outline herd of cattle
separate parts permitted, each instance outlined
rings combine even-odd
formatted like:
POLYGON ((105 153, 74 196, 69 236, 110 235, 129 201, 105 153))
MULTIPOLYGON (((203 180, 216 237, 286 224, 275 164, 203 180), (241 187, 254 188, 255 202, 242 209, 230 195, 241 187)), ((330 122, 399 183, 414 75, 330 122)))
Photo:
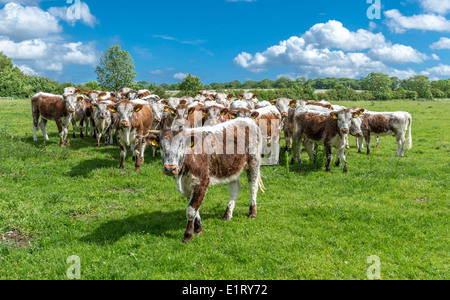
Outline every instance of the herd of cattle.
POLYGON ((229 201, 223 220, 227 221, 231 219, 241 186, 239 176, 246 170, 251 198, 249 217, 255 219, 257 212, 256 200, 258 189, 264 190, 260 170, 266 154, 271 157, 270 164, 278 164, 279 160, 281 132, 285 133, 286 151, 291 150, 291 164, 297 159, 300 164, 303 145, 311 160, 315 162, 314 146, 317 142, 323 144, 326 154, 326 171, 330 172, 332 148, 336 149, 336 167, 343 163, 343 171, 348 172, 344 150, 349 147, 349 134, 356 137, 358 151, 362 152, 364 138, 369 155, 372 136, 392 135, 396 137, 398 145, 396 156, 403 157, 405 145, 409 150, 412 146, 412 136, 411 132, 412 118, 408 112, 374 112, 359 108, 348 108, 323 101, 319 102, 282 98, 269 101, 259 101, 258 96, 247 92, 236 98, 232 95, 210 91, 198 92, 196 97, 187 97, 162 99, 146 90, 135 91, 125 87, 117 92, 94 91, 83 93, 69 86, 62 95, 39 93, 31 98, 35 142, 39 127, 48 141, 46 126, 48 120, 54 120, 58 128, 61 148, 67 144, 69 127, 72 123, 74 138, 80 125, 80 136, 95 136, 97 149, 103 137, 107 146, 113 144, 115 135, 120 148, 120 168, 124 169, 127 149, 131 149, 136 170, 140 171, 146 147, 152 147, 154 158, 159 147, 163 162, 163 173, 176 179, 178 191, 190 201, 187 211, 188 224, 183 241, 188 243, 194 235, 203 232, 199 209, 210 185, 229 184, 229 201))

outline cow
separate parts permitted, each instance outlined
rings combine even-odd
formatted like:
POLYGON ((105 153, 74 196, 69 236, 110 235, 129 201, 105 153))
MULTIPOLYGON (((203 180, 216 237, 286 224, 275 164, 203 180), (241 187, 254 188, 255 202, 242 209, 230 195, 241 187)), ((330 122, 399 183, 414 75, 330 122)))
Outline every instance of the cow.
MULTIPOLYGON (((317 106, 306 105, 306 102, 302 100, 291 100, 289 106, 288 112, 286 117, 282 121, 282 126, 284 134, 285 144, 285 152, 292 148, 292 139, 294 127, 294 118, 296 114, 303 112, 311 112, 319 114, 327 115, 332 112, 328 108, 317 106)), ((283 112, 282 115, 283 117, 283 112)))
MULTIPOLYGON (((397 112, 375 112, 369 111, 360 117, 360 125, 366 142, 367 150, 367 154, 370 155, 371 151, 370 144, 372 135, 382 136, 391 135, 395 137, 398 145, 395 157, 403 157, 405 145, 409 151, 412 147, 412 117, 410 113, 401 111, 397 112), (408 138, 406 139, 406 133, 408 130, 408 138)), ((360 137, 358 141, 358 151, 362 153, 363 137, 360 137)))
POLYGON ((103 135, 105 135, 105 146, 107 147, 113 143, 114 127, 116 114, 114 114, 108 109, 108 105, 115 104, 111 101, 101 101, 92 105, 93 114, 92 112, 92 119, 94 120, 95 128, 95 132, 97 141, 96 144, 96 148, 100 148, 100 142, 103 135))
MULTIPOLYGON (((76 138, 77 124, 77 122, 79 122, 80 128, 80 137, 83 139, 86 134, 87 137, 89 129, 89 125, 91 124, 91 111, 92 113, 90 98, 89 100, 84 94, 82 98, 78 98, 78 100, 75 111, 72 118, 73 134, 73 138, 76 138), (84 125, 86 125, 85 130, 85 134, 83 133, 84 125)), ((91 128, 91 133, 92 131, 92 126, 91 128)))
MULTIPOLYGON (((294 163, 295 152, 297 155, 298 162, 301 163, 301 153, 302 139, 305 138, 305 147, 312 161, 315 162, 315 156, 313 150, 313 146, 315 142, 319 142, 323 143, 326 153, 327 160, 326 167, 326 172, 331 174, 330 166, 332 158, 332 147, 337 148, 337 156, 342 160, 344 173, 348 173, 348 170, 345 155, 345 138, 350 132, 352 120, 364 113, 365 109, 353 110, 348 109, 337 112, 333 111, 327 115, 321 115, 313 113, 303 112, 295 114, 294 119, 294 127, 293 134, 295 147, 292 148, 292 158, 291 163, 294 163)), ((362 133, 360 128, 355 128, 355 134, 361 137, 362 133)), ((339 166, 339 160, 336 160, 336 166, 339 166)))
POLYGON ((222 221, 228 221, 232 219, 234 207, 240 191, 241 186, 239 178, 242 172, 246 170, 251 200, 249 212, 249 218, 257 218, 257 199, 258 187, 264 192, 264 186, 261 179, 260 169, 261 163, 262 140, 261 131, 254 121, 250 119, 238 119, 213 126, 175 131, 169 130, 162 131, 155 135, 150 135, 145 139, 149 145, 161 147, 163 162, 163 173, 175 179, 177 183, 177 190, 190 201, 186 212, 187 220, 187 228, 182 242, 187 243, 192 240, 194 232, 199 235, 202 233, 202 224, 199 210, 207 192, 209 186, 221 184, 228 184, 229 192, 229 202, 222 221))
POLYGON ((52 120, 56 122, 60 138, 60 146, 63 147, 67 144, 68 128, 71 123, 72 118, 75 111, 76 105, 79 99, 83 99, 83 96, 74 94, 70 95, 56 96, 44 93, 36 93, 31 99, 33 122, 34 135, 33 138, 36 143, 37 139, 37 131, 39 126, 43 133, 45 141, 49 140, 46 130, 47 121, 52 120), (40 117, 41 121, 39 122, 40 117))
POLYGON ((124 100, 115 104, 111 104, 106 107, 113 113, 117 113, 116 130, 116 138, 120 146, 121 158, 120 169, 125 169, 125 160, 127 152, 127 147, 130 147, 133 152, 133 159, 134 157, 136 171, 141 170, 141 163, 144 162, 144 153, 146 145, 144 138, 149 134, 151 129, 153 120, 153 113, 150 105, 137 104, 127 100, 124 100))

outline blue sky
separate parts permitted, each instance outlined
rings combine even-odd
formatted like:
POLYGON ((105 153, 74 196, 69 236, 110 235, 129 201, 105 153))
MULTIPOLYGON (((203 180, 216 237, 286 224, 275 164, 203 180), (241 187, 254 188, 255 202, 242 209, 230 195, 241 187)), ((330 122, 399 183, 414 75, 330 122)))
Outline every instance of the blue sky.
POLYGON ((74 0, 32 0, 0 1, 0 50, 12 58, 14 63, 25 72, 49 77, 56 80, 82 83, 96 79, 95 69, 102 51, 115 44, 130 52, 135 62, 138 79, 158 84, 180 82, 187 73, 199 76, 204 83, 270 79, 275 80, 282 76, 297 78, 341 77, 362 78, 373 70, 402 78, 418 75, 426 75, 433 79, 450 77, 450 0, 342 0, 310 1, 266 0, 122 1, 85 0, 74 6, 74 0), (368 12, 379 12, 380 18, 369 19, 368 12))

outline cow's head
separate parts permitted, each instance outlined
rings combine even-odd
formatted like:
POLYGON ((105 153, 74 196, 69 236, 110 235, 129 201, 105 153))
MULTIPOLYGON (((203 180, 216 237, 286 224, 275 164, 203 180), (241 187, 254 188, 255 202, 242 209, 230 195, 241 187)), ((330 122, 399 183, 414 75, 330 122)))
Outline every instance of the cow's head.
POLYGON ((71 114, 75 112, 78 102, 83 101, 84 97, 81 95, 72 94, 70 95, 65 95, 63 96, 64 98, 67 112, 71 114))
POLYGON ((187 151, 188 148, 193 148, 193 139, 191 134, 187 135, 185 131, 181 131, 163 130, 157 135, 152 134, 146 137, 146 141, 149 146, 156 147, 160 147, 163 163, 163 173, 168 176, 174 176, 179 175, 182 169, 187 151))
POLYGON ((131 102, 127 101, 122 101, 116 104, 112 104, 107 106, 108 110, 112 112, 113 113, 117 113, 117 117, 120 128, 130 128, 132 123, 134 114, 142 110, 143 106, 142 104, 135 104, 131 102))
POLYGON ((363 135, 362 129, 361 128, 363 119, 362 116, 363 115, 365 111, 364 109, 359 109, 361 110, 355 110, 353 115, 354 117, 351 122, 350 130, 350 134, 353 136, 358 137, 362 137, 363 135))
POLYGON ((99 119, 104 120, 110 118, 111 114, 108 108, 108 105, 111 105, 115 103, 108 101, 101 101, 103 102, 95 103, 92 105, 93 113, 95 119, 99 119))
POLYGON ((153 125, 156 125, 160 123, 161 122, 165 107, 166 106, 159 101, 154 101, 152 105, 151 105, 154 118, 154 122, 153 125))
POLYGON ((237 110, 233 110, 230 112, 231 118, 231 119, 244 118, 251 118, 256 119, 259 115, 259 113, 248 109, 239 109, 237 110))
MULTIPOLYGON (((356 118, 363 113, 365 113, 363 109, 359 110, 355 110, 345 109, 337 112, 331 112, 330 115, 333 119, 337 121, 338 126, 339 130, 342 134, 349 134, 352 123, 352 120, 356 118)), ((353 129, 357 131, 358 131, 358 128, 353 129)), ((359 127, 359 131, 361 131, 360 129, 359 127)))

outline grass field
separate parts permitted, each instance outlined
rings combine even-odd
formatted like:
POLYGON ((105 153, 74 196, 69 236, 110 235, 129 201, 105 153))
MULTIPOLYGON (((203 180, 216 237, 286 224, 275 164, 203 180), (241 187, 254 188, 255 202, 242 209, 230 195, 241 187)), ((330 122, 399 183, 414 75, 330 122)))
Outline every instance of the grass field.
POLYGON ((331 175, 326 174, 324 165, 313 165, 304 153, 305 165, 293 165, 287 173, 284 151, 280 167, 262 167, 263 179, 267 192, 258 196, 258 218, 253 220, 248 219, 249 194, 245 177, 242 177, 242 188, 232 221, 225 223, 221 221, 228 201, 228 188, 224 186, 211 187, 201 209, 204 233, 186 245, 181 242, 186 226, 186 202, 177 191, 175 182, 162 174, 161 159, 152 159, 149 150, 141 172, 136 173, 130 155, 127 159, 125 171, 118 170, 119 152, 117 145, 97 150, 93 138, 69 140, 68 148, 60 149, 55 122, 49 122, 50 141, 45 143, 40 132, 38 142, 33 142, 30 100, 0 101, 0 279, 67 279, 68 257, 75 255, 81 259, 81 279, 254 279, 258 280, 337 279, 367 279, 368 257, 377 255, 381 263, 381 279, 450 279, 449 241, 450 167, 450 102, 343 102, 339 104, 379 111, 409 111, 413 117, 413 148, 402 158, 395 158, 396 144, 394 137, 381 137, 379 149, 374 148, 371 156, 357 153, 354 137, 350 139, 352 147, 347 155, 350 174, 342 174, 342 168, 333 168, 331 175))

